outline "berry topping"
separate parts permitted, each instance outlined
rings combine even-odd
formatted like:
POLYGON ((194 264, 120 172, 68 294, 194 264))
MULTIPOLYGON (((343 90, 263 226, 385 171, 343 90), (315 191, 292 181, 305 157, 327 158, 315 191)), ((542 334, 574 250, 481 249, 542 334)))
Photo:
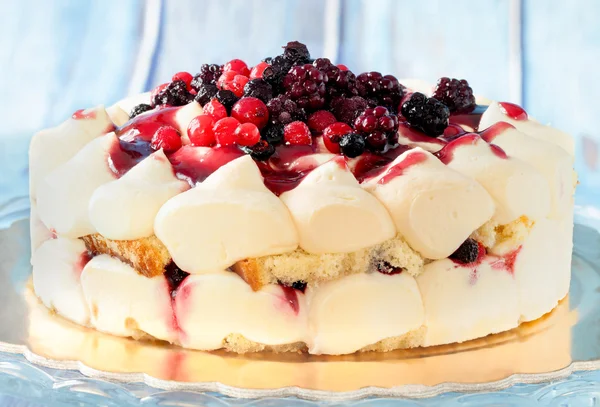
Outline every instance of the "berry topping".
POLYGON ((191 89, 191 81, 193 80, 193 76, 189 73, 184 71, 180 72, 179 72, 174 75, 173 74, 172 81, 182 80, 186 85, 188 91, 191 89))
POLYGON ((223 118, 227 117, 227 111, 225 107, 216 99, 212 99, 211 101, 206 104, 203 108, 204 114, 208 115, 213 118, 215 122, 223 118))
POLYGON ((151 146, 154 150, 158 150, 162 148, 164 151, 168 153, 176 151, 182 146, 181 138, 177 130, 173 127, 167 125, 159 127, 153 136, 151 140, 151 146))
POLYGON ((376 151, 380 151, 384 149, 387 143, 387 140, 392 138, 397 130, 399 122, 396 116, 389 113, 388 109, 378 105, 376 108, 368 108, 355 119, 354 126, 355 130, 366 137, 367 146, 376 151))
POLYGON ((466 80, 451 79, 447 77, 441 77, 438 81, 433 93, 432 97, 446 105, 451 112, 462 113, 467 113, 471 111, 475 108, 476 104, 472 89, 466 80))
POLYGON ((403 88, 395 77, 391 75, 382 76, 382 74, 378 72, 368 72, 360 74, 356 79, 357 81, 357 86, 360 96, 366 99, 372 104, 377 105, 382 105, 394 109, 394 113, 403 95, 403 88))
POLYGON ((306 46, 299 42, 296 41, 292 42, 288 42, 284 49, 283 57, 287 60, 295 64, 300 64, 307 63, 310 58, 310 54, 306 46))
POLYGON ((328 126, 336 122, 336 118, 330 111, 320 110, 310 115, 307 123, 310 130, 316 133, 321 133, 328 126))
POLYGON ((418 129, 427 135, 432 137, 436 137, 442 134, 449 123, 449 119, 450 113, 448 107, 434 98, 428 98, 423 94, 417 92, 412 94, 410 98, 402 104, 401 112, 411 126, 418 129))
POLYGON ((215 136, 213 131, 214 121, 211 116, 204 114, 193 118, 188 126, 187 133, 191 143, 195 146, 202 146, 209 147, 215 145, 216 141, 215 136))
POLYGON ((219 65, 215 64, 203 64, 200 69, 200 73, 195 76, 191 82, 192 88, 198 90, 202 84, 215 84, 222 73, 222 69, 219 65))
POLYGON ((331 153, 338 154, 341 152, 339 144, 342 137, 343 136, 352 132, 352 128, 348 124, 340 122, 337 122, 330 125, 323 130, 323 141, 326 147, 331 153))
POLYGON ((330 98, 333 98, 341 96, 351 97, 352 96, 358 95, 358 91, 356 87, 356 78, 354 74, 347 70, 342 70, 338 67, 332 64, 330 60, 326 58, 318 58, 313 63, 314 66, 322 72, 326 74, 328 78, 327 86, 327 93, 330 98))
POLYGON ((274 145, 281 144, 284 140, 284 124, 269 124, 263 131, 263 138, 270 144, 274 145))
POLYGON ((293 282, 291 286, 292 288, 300 291, 304 293, 306 289, 307 285, 308 284, 304 281, 295 281, 297 282, 293 282))
POLYGON ((241 146, 250 146, 254 145, 260 141, 260 133, 256 125, 252 123, 243 123, 235 130, 234 134, 236 143, 241 146))
POLYGON ((482 254, 485 254, 485 247, 475 240, 470 238, 466 239, 453 254, 448 257, 460 263, 465 264, 473 263, 477 261, 482 254))
POLYGON ((232 91, 228 90, 219 90, 216 94, 215 96, 218 101, 219 102, 225 107, 228 112, 230 112, 233 106, 239 99, 232 91))
POLYGON ((301 108, 293 101, 284 95, 280 95, 268 101, 267 106, 271 123, 276 124, 287 124, 293 121, 302 121, 306 120, 306 114, 305 110, 301 108))
POLYGON ((393 275, 400 274, 404 269, 400 267, 395 267, 388 262, 386 261, 379 261, 376 263, 376 267, 377 271, 383 274, 389 275, 393 275))
POLYGON ((281 93, 282 89, 283 80, 286 75, 293 65, 293 63, 282 56, 277 56, 270 61, 270 65, 264 69, 262 78, 273 87, 274 92, 281 93))
POLYGON ((246 63, 243 61, 239 59, 233 59, 225 64, 223 67, 223 72, 227 72, 231 71, 236 72, 244 76, 248 76, 250 75, 250 71, 246 63))
POLYGON ((527 120, 528 116, 525 110, 521 107, 515 104, 507 102, 500 102, 499 104, 501 109, 504 113, 510 117, 515 120, 527 120))
POLYGON ((339 144, 340 148, 342 154, 350 158, 354 158, 360 156, 364 152, 365 148, 365 141, 363 137, 359 134, 355 133, 349 133, 341 137, 339 144))
POLYGON ((241 123, 252 123, 260 129, 262 129, 268 122, 269 116, 269 112, 264 102, 257 98, 251 97, 244 97, 237 101, 234 105, 231 112, 232 117, 236 118, 241 123))
POLYGON ((335 99, 331 102, 332 112, 339 121, 352 125, 357 116, 368 107, 367 101, 361 97, 357 96, 349 98, 340 97, 335 99))
POLYGON ((165 268, 165 272, 164 275, 166 279, 169 286, 171 292, 171 296, 174 298, 176 294, 177 289, 183 281, 190 274, 178 268, 172 260, 165 268))
POLYGON ((153 101, 157 98, 158 94, 162 92, 169 84, 170 83, 164 83, 160 85, 159 85, 152 90, 151 93, 150 98, 151 104, 153 107, 156 106, 153 101))
POLYGON ((153 109, 150 105, 142 103, 134 107, 129 114, 130 118, 133 118, 145 112, 149 111, 153 109))
POLYGON ((198 89, 196 94, 195 99, 201 106, 203 106, 208 103, 211 99, 215 97, 218 91, 217 85, 213 84, 202 84, 198 89))
POLYGON ((305 109, 316 110, 322 108, 325 104, 326 84, 328 80, 328 76, 320 71, 320 70, 309 64, 293 67, 285 77, 283 83, 287 95, 296 102, 298 106, 305 109))
POLYGON ((217 85, 220 89, 232 91, 236 96, 240 97, 243 95, 243 91, 244 87, 249 80, 247 76, 242 75, 234 71, 226 71, 218 78, 217 85))
POLYGON ((310 131, 307 125, 303 122, 299 121, 295 121, 286 125, 284 129, 284 138, 287 144, 296 145, 308 145, 312 144, 312 139, 310 131))
POLYGON ((190 94, 184 81, 180 80, 177 80, 170 83, 161 90, 156 93, 152 100, 152 104, 155 106, 163 105, 180 106, 187 104, 193 99, 193 95, 190 94))
POLYGON ((244 96, 257 98, 261 100, 266 103, 273 97, 273 93, 272 86, 262 79, 258 78, 256 79, 252 79, 245 85, 244 90, 244 96))
POLYGON ((269 159, 275 152, 275 147, 266 141, 261 139, 257 144, 248 147, 246 146, 242 146, 241 149, 248 154, 250 154, 252 158, 258 161, 265 161, 269 159))
POLYGON ((252 81, 252 79, 262 78, 264 70, 270 65, 266 62, 261 62, 254 66, 251 71, 249 77, 252 81))
POLYGON ((349 69, 346 65, 342 64, 338 64, 337 66, 340 70, 344 71, 348 71, 349 69))
POLYGON ((219 146, 224 146, 233 145, 236 141, 236 137, 235 132, 240 125, 239 121, 232 117, 226 117, 217 121, 214 125, 213 129, 214 135, 219 146))

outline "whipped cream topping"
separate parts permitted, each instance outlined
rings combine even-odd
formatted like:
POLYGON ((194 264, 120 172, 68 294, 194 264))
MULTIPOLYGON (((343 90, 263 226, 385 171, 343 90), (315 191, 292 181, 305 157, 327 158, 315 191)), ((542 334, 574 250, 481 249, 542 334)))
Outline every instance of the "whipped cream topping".
POLYGON ((282 253, 295 250, 298 245, 298 235, 292 219, 285 205, 271 192, 265 187, 260 171, 250 156, 246 155, 232 161, 218 169, 202 183, 190 190, 174 197, 165 203, 156 216, 154 228, 156 236, 165 244, 177 265, 182 269, 191 273, 201 273, 222 270, 243 259, 282 253))
POLYGON ((154 234, 154 220, 161 206, 171 198, 189 188, 187 183, 176 178, 170 163, 161 149, 145 159, 120 178, 100 186, 93 193, 89 202, 89 215, 91 223, 100 234, 109 239, 122 240, 132 240, 150 236, 154 234))
POLYGON ((381 203, 367 192, 363 190, 346 165, 343 159, 336 158, 321 165, 308 174, 296 188, 282 194, 280 198, 289 209, 299 234, 299 246, 310 254, 351 252, 376 245, 395 236, 395 228, 389 214, 381 203))
POLYGON ((415 148, 404 153, 391 163, 380 175, 363 183, 363 187, 372 193, 387 208, 393 219, 397 231, 404 237, 411 247, 427 258, 436 259, 447 257, 459 247, 470 234, 493 216, 495 208, 493 200, 483 187, 471 178, 465 176, 440 162, 436 157, 420 148, 415 148))
POLYGON ((34 288, 37 295, 46 307, 53 309, 70 320, 82 325, 88 325, 90 316, 80 283, 80 275, 89 258, 85 245, 81 239, 72 239, 58 238, 45 241, 33 254, 32 259, 34 288))
POLYGON ((518 130, 532 137, 555 144, 564 149, 569 155, 574 156, 574 141, 572 137, 566 133, 526 117, 522 119, 516 120, 508 115, 506 109, 502 107, 500 103, 496 102, 492 102, 482 116, 480 122, 479 129, 482 130, 491 126, 495 123, 503 121, 512 124, 518 130))
POLYGON ((35 201, 31 202, 30 215, 30 229, 31 251, 32 255, 36 250, 45 241, 55 237, 52 232, 46 227, 39 217, 37 208, 37 204, 35 201))
POLYGON ((115 175, 109 168, 107 164, 107 154, 112 145, 119 142, 114 132, 101 137, 97 137, 83 147, 76 155, 43 178, 39 184, 37 202, 40 218, 49 229, 54 229, 61 236, 75 238, 94 233, 97 231, 91 221, 89 215, 88 207, 91 196, 98 187, 115 179, 115 175))
POLYGON ((177 125, 177 128, 180 134, 182 139, 182 143, 185 145, 190 143, 189 137, 187 131, 188 126, 192 119, 199 115, 203 114, 203 110, 199 103, 194 101, 184 106, 177 110, 174 121, 177 125))
POLYGON ((440 153, 440 158, 451 168, 478 181, 488 192, 496 202, 496 212, 493 219, 499 224, 506 224, 524 215, 534 220, 547 216, 550 211, 550 187, 542 174, 529 164, 514 157, 506 157, 505 153, 496 146, 491 145, 477 135, 469 134, 452 141, 440 153))
POLYGON ((30 195, 33 201, 37 196, 38 187, 44 177, 52 171, 69 160, 90 141, 111 130, 113 125, 106 111, 102 105, 82 112, 87 118, 70 118, 57 127, 43 130, 34 135, 31 141, 29 151, 30 185, 30 195))
POLYGON ((430 97, 433 92, 435 85, 427 81, 421 79, 413 78, 403 78, 398 80, 402 85, 408 89, 410 93, 418 92, 430 97))
POLYGON ((114 105, 106 109, 106 111, 109 116, 111 120, 115 125, 115 126, 119 127, 125 124, 129 119, 129 114, 122 109, 118 105, 114 105))

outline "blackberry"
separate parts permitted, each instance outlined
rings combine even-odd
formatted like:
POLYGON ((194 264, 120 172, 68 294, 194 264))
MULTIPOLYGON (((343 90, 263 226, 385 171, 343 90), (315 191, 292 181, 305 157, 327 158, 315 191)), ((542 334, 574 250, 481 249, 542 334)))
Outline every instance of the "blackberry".
POLYGON ((197 94, 194 99, 202 106, 208 103, 212 98, 216 96, 217 92, 219 91, 218 87, 214 84, 203 84, 197 89, 197 94))
POLYGON ((307 63, 310 58, 310 54, 305 44, 295 41, 291 42, 288 42, 284 48, 283 57, 294 64, 303 64, 307 63))
POLYGON ((287 124, 296 121, 307 121, 307 116, 305 110, 298 106, 295 102, 285 95, 280 95, 268 101, 267 106, 269 113, 269 118, 271 123, 276 124, 287 124))
POLYGON ((411 126, 416 128, 429 136, 434 137, 441 135, 449 123, 450 112, 447 106, 436 99, 427 97, 421 93, 417 92, 412 94, 410 98, 402 104, 401 112, 411 126))
POLYGON ((364 138, 360 134, 354 133, 349 133, 342 136, 339 143, 340 149, 342 154, 350 158, 354 158, 360 156, 364 152, 365 148, 365 142, 364 138))
POLYGON ((291 287, 304 293, 306 289, 307 285, 308 284, 304 281, 303 281, 299 280, 301 281, 296 281, 292 283, 291 287))
POLYGON ((244 96, 249 97, 254 97, 259 99, 266 103, 273 98, 273 91, 272 86, 261 78, 259 78, 250 80, 245 86, 244 89, 244 96))
POLYGON ((396 267, 386 261, 381 260, 376 262, 376 267, 377 271, 383 274, 389 275, 393 275, 403 273, 404 269, 400 267, 396 267))
POLYGON ((284 124, 272 124, 265 128, 262 132, 262 138, 272 145, 276 145, 281 144, 284 140, 284 124))
POLYGON ((388 109, 382 106, 374 108, 369 108, 363 111, 356 119, 354 123, 354 127, 356 131, 365 136, 368 147, 376 151, 380 151, 385 148, 388 139, 393 137, 398 128, 398 118, 389 112, 388 109))
POLYGON ((252 146, 242 146, 240 147, 244 152, 248 154, 254 159, 258 161, 265 161, 269 159, 275 152, 275 147, 271 144, 264 140, 260 140, 258 143, 252 146))
POLYGON ((232 91, 228 90, 219 90, 216 94, 216 99, 226 108, 228 113, 230 113, 233 106, 239 99, 232 91))
POLYGON ((275 94, 282 93, 283 89, 283 82, 284 78, 289 71, 292 67, 293 63, 280 55, 275 57, 271 61, 270 66, 266 68, 263 72, 262 79, 271 85, 275 94))
POLYGON ((450 112, 463 113, 467 113, 475 109, 476 103, 472 88, 471 88, 466 80, 451 79, 447 77, 441 77, 438 81, 432 97, 445 104, 449 108, 450 112))
POLYGON ((397 113, 398 106, 403 96, 403 88, 395 77, 391 75, 383 75, 378 72, 367 72, 359 75, 356 79, 357 83, 358 93, 364 98, 368 100, 371 104, 384 106, 390 109, 393 113, 397 113))
POLYGON ((312 63, 315 67, 328 76, 327 89, 327 93, 330 100, 335 97, 344 96, 349 97, 358 95, 358 91, 356 87, 356 76, 350 71, 344 71, 332 64, 330 60, 326 58, 318 58, 312 63))
POLYGON ((165 267, 164 275, 170 288, 171 294, 174 298, 177 289, 186 277, 190 274, 182 270, 172 261, 165 267))
POLYGON ((170 83, 162 90, 158 94, 157 93, 152 101, 154 106, 162 105, 179 106, 185 105, 191 101, 194 97, 187 90, 187 86, 185 82, 181 80, 177 80, 170 83))
POLYGON ((129 115, 131 119, 139 115, 140 114, 153 109, 150 105, 142 103, 134 107, 131 111, 129 115))
POLYGON ((466 239, 458 249, 452 254, 449 257, 454 260, 461 263, 466 264, 476 262, 480 254, 480 250, 485 250, 477 241, 471 238, 466 239))
POLYGON ((265 62, 266 63, 271 64, 271 63, 273 59, 272 57, 267 57, 263 59, 262 58, 261 62, 265 62))
POLYGON ((199 90, 202 84, 215 84, 222 73, 222 66, 215 64, 203 64, 200 69, 200 72, 195 76, 191 82, 191 87, 195 89, 195 90, 199 90))
POLYGON ((338 121, 340 121, 352 125, 358 115, 368 107, 368 104, 366 100, 359 96, 354 96, 349 98, 341 97, 333 99, 330 103, 330 107, 332 112, 338 121))
POLYGON ((284 78, 283 85, 286 91, 286 95, 296 102, 298 106, 305 109, 314 111, 322 108, 325 104, 326 85, 328 80, 328 76, 310 64, 306 64, 301 66, 294 66, 284 78))

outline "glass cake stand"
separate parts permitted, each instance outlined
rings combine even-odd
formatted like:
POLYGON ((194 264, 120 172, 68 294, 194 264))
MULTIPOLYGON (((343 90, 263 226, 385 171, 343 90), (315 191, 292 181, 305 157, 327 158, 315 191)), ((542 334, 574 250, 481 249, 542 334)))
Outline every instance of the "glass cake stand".
POLYGON ((569 294, 554 311, 537 321, 525 324, 511 331, 464 343, 423 349, 401 350, 383 354, 369 353, 336 357, 292 354, 262 354, 238 355, 221 352, 203 352, 186 350, 160 343, 139 342, 111 336, 77 326, 49 312, 32 293, 30 279, 29 219, 2 219, 9 227, 0 231, 0 393, 48 406, 76 405, 81 406, 262 406, 277 407, 329 405, 342 406, 475 406, 497 403, 504 406, 557 405, 595 405, 600 396, 600 242, 597 220, 581 209, 576 226, 571 288, 569 294))

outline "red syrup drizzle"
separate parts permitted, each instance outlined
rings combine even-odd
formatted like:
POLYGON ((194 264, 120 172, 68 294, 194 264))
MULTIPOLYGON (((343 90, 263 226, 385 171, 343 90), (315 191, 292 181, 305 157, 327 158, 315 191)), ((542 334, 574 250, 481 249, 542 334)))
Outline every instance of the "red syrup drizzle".
POLYGON ((180 335, 180 340, 185 334, 181 328, 178 321, 176 309, 176 297, 183 297, 179 299, 182 301, 189 295, 189 289, 186 285, 183 290, 179 290, 179 288, 184 281, 190 274, 182 270, 172 261, 165 267, 164 275, 167 288, 169 292, 169 296, 171 311, 169 316, 172 330, 180 335))
POLYGON ((361 183, 379 175, 386 170, 386 166, 392 162, 403 153, 413 148, 403 145, 397 145, 380 154, 370 153, 372 152, 366 152, 357 158, 352 170, 354 177, 361 183))
POLYGON ((299 311, 300 306, 299 305, 297 290, 291 287, 283 285, 280 285, 281 288, 284 294, 285 300, 290 306, 293 312, 297 315, 299 311))
POLYGON ((525 110, 521 107, 515 104, 507 102, 500 102, 499 104, 502 112, 511 118, 519 121, 528 119, 528 116, 525 110))
POLYGON ((515 129, 514 126, 506 122, 497 122, 488 128, 484 130, 479 133, 481 137, 488 143, 492 143, 494 139, 505 131, 509 129, 515 129))
POLYGON ((419 131, 413 128, 406 122, 400 122, 398 130, 398 135, 403 137, 407 139, 412 143, 426 143, 438 145, 441 149, 446 143, 446 141, 435 137, 430 137, 419 131))
POLYGON ((96 119, 96 111, 91 111, 87 113, 84 113, 86 109, 80 109, 73 113, 72 118, 76 120, 96 119))
MULTIPOLYGON (((484 141, 480 135, 476 133, 467 133, 450 142, 442 149, 434 154, 439 158, 441 162, 447 165, 449 163, 453 160, 455 151, 458 148, 463 146, 474 145, 480 140, 484 141)), ((490 150, 497 156, 502 159, 506 159, 507 157, 506 153, 499 147, 493 144, 489 144, 490 150)))
POLYGON ((298 159, 316 153, 316 146, 313 142, 314 145, 278 146, 274 155, 267 162, 256 162, 264 179, 265 186, 277 196, 293 189, 313 170, 320 164, 315 160, 306 160, 300 165, 293 165, 298 159))
POLYGON ((514 277, 514 269, 516 261, 522 249, 522 246, 519 246, 518 248, 504 255, 499 257, 497 261, 492 264, 492 268, 498 270, 505 270, 514 277))
POLYGON ((87 250, 80 254, 80 255, 73 267, 73 269, 76 275, 79 276, 89 261, 94 257, 92 253, 87 250))
POLYGON ((413 166, 423 162, 427 160, 427 156, 424 152, 420 151, 416 151, 408 154, 403 160, 396 164, 388 168, 384 175, 376 182, 383 185, 386 184, 396 177, 400 176, 408 169, 413 166))
POLYGON ((206 148, 202 151, 203 147, 184 146, 181 149, 169 156, 176 177, 187 182, 192 187, 204 181, 209 176, 222 166, 244 155, 240 149, 234 146, 228 146, 216 148, 206 148))
POLYGON ((470 112, 466 113, 457 113, 451 114, 449 120, 450 124, 454 124, 467 127, 475 131, 479 130, 479 124, 482 116, 488 107, 487 105, 476 105, 474 109, 470 112))

